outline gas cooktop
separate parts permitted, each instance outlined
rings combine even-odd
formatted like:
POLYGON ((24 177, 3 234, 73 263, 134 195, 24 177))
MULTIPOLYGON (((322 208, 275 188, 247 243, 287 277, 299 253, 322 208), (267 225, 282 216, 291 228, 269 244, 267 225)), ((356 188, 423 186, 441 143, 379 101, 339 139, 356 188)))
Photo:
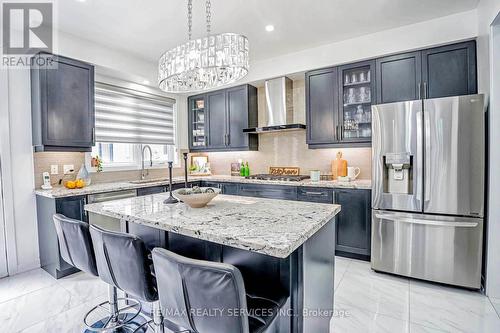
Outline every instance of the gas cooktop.
POLYGON ((305 175, 282 175, 262 174, 257 174, 255 175, 251 175, 244 178, 248 179, 265 180, 286 181, 301 181, 307 179, 311 178, 310 177, 305 175))

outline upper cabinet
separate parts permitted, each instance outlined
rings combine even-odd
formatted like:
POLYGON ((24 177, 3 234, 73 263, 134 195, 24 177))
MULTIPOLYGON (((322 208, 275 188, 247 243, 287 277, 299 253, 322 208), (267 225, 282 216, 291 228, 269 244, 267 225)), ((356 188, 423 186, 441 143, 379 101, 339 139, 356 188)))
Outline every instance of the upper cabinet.
POLYGON ((476 41, 469 41, 435 48, 384 57, 377 59, 307 72, 305 76, 306 84, 306 101, 307 141, 309 148, 350 147, 371 146, 371 105, 423 99, 472 94, 477 93, 476 60, 476 41))
POLYGON ((338 72, 337 68, 326 69, 313 71, 306 73, 306 101, 307 143, 310 145, 320 145, 329 144, 336 141, 338 129, 338 117, 337 113, 338 107, 338 72))
POLYGON ((337 67, 306 72, 306 100, 307 142, 310 148, 318 148, 352 146, 369 146, 371 141, 371 110, 372 100, 375 95, 375 86, 374 82, 375 72, 375 61, 366 61, 337 67))
MULTIPOLYGON (((94 141, 95 134, 94 81, 94 67, 87 63, 60 56, 40 53, 34 57, 52 58, 53 64, 49 67, 44 66, 31 69, 32 111, 32 121, 33 143, 35 151, 77 151, 84 152, 91 151, 94 141)), ((35 63, 42 63, 42 61, 35 61, 35 63)))
POLYGON ((211 92, 194 96, 188 97, 189 141, 189 147, 191 151, 233 151, 258 150, 258 135, 243 133, 243 128, 256 127, 258 122, 257 112, 257 88, 250 85, 243 85, 235 87, 211 92))
POLYGON ((377 103, 379 104, 411 100, 420 99, 436 98, 461 95, 473 94, 477 93, 476 62, 476 41, 469 41, 425 50, 377 59, 377 103))
POLYGON ((339 94, 340 100, 339 107, 340 141, 344 143, 367 143, 371 142, 371 107, 372 103, 375 99, 375 61, 367 61, 339 67, 339 94))
POLYGON ((421 52, 413 52, 381 58, 376 60, 377 85, 377 104, 389 103, 403 101, 421 99, 421 52))
POLYGON ((477 93, 476 60, 476 45, 475 41, 472 41, 463 43, 445 46, 422 51, 422 66, 423 98, 433 98, 462 95, 473 94, 477 93))

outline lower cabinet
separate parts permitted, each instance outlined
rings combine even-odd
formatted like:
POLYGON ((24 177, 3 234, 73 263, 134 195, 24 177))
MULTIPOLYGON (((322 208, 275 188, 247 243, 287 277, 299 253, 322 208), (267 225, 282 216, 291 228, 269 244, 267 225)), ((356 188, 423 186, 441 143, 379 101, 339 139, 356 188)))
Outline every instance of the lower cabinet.
POLYGON ((334 202, 342 206, 341 212, 337 215, 336 234, 336 254, 342 256, 365 260, 369 260, 371 251, 371 190, 359 189, 334 189, 334 202))
POLYGON ((297 200, 297 189, 295 186, 291 186, 283 185, 285 186, 273 185, 268 185, 246 184, 240 184, 238 195, 245 196, 257 197, 274 199, 293 200, 297 200))
POLYGON ((36 201, 37 206, 38 228, 39 252, 41 268, 57 279, 79 271, 61 258, 59 243, 53 221, 53 215, 59 213, 71 218, 83 221, 87 221, 87 217, 84 210, 84 206, 86 203, 86 196, 78 196, 56 199, 37 196, 36 201))
POLYGON ((153 194, 161 193, 166 192, 166 191, 168 188, 168 186, 154 186, 156 187, 138 188, 137 191, 137 196, 143 196, 153 194))

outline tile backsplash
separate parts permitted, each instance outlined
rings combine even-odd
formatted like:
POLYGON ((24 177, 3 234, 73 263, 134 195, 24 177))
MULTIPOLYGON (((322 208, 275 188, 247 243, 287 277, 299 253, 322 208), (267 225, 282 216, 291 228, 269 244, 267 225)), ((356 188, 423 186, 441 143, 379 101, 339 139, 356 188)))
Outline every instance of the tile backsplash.
POLYGON ((300 167, 302 174, 308 175, 311 170, 320 170, 322 175, 327 175, 331 174, 331 163, 336 157, 338 151, 343 152, 343 158, 347 160, 349 166, 355 166, 361 168, 360 179, 371 179, 371 148, 315 149, 308 149, 306 142, 306 130, 300 131, 280 132, 260 134, 259 141, 259 151, 247 152, 219 152, 207 153, 213 174, 230 175, 230 164, 241 158, 244 162, 248 161, 251 173, 268 173, 269 166, 287 166, 300 167))

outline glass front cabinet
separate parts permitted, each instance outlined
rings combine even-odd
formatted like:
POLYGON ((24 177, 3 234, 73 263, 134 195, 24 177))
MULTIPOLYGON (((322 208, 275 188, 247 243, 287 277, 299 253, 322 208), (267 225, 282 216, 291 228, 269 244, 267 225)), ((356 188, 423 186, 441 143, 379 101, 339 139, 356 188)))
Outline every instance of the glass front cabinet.
POLYGON ((344 142, 371 142, 371 106, 375 96, 375 61, 367 61, 359 63, 341 66, 339 68, 339 96, 340 100, 339 107, 339 136, 338 140, 344 142))
POLYGON ((188 104, 189 112, 189 121, 191 125, 190 127, 189 142, 193 150, 199 149, 203 149, 207 146, 208 142, 208 138, 205 129, 207 128, 206 123, 207 119, 206 114, 205 95, 198 96, 194 96, 189 99, 189 106, 188 104))

